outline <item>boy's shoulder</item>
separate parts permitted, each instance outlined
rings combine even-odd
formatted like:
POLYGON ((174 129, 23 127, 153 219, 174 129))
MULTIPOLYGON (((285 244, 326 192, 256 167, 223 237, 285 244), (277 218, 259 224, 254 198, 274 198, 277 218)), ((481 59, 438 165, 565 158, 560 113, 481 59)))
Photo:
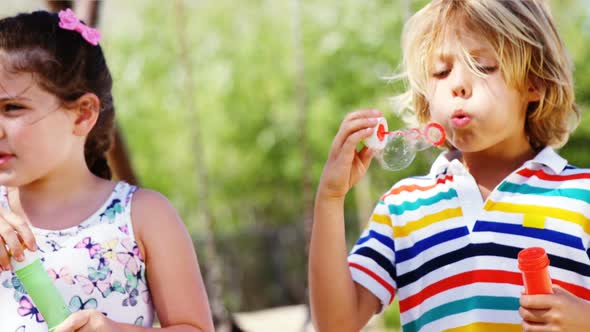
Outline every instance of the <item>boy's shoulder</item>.
POLYGON ((563 186, 570 188, 574 188, 590 190, 590 168, 582 167, 577 167, 568 163, 561 172, 553 172, 549 169, 527 170, 522 171, 520 175, 528 177, 527 181, 532 181, 536 184, 542 184, 553 187, 556 185, 563 186))
POLYGON ((559 164, 551 163, 541 163, 533 161, 527 164, 519 170, 517 172, 518 175, 524 178, 528 181, 529 180, 548 182, 567 182, 569 183, 577 181, 588 182, 590 179, 590 168, 576 166, 568 163, 564 158, 559 164))
POLYGON ((579 167, 568 163, 564 168, 561 173, 564 175, 584 174, 586 174, 590 173, 590 168, 586 167, 579 167))
POLYGON ((586 167, 581 167, 574 165, 568 163, 559 173, 559 175, 571 175, 582 174, 586 174, 590 173, 590 168, 586 167))

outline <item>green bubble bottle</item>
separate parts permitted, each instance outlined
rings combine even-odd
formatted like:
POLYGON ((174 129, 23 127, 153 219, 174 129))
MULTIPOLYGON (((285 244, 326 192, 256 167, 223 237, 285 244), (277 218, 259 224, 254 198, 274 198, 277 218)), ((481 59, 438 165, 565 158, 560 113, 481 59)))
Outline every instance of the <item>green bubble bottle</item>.
POLYGON ((18 262, 13 256, 11 263, 17 276, 29 295, 31 299, 45 320, 49 327, 49 331, 53 331, 55 327, 65 320, 71 313, 64 300, 53 283, 43 266, 37 252, 33 252, 25 250, 23 262, 18 262))

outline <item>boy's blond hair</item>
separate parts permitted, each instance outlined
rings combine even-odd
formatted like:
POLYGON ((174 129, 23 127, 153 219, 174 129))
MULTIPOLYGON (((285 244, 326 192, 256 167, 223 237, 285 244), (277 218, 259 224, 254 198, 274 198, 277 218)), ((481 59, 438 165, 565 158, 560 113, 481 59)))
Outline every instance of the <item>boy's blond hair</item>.
MULTIPOLYGON (((574 91, 572 73, 572 64, 562 41, 556 29, 547 4, 541 0, 434 0, 410 18, 406 24, 402 35, 403 61, 404 72, 401 76, 406 77, 409 84, 409 90, 395 99, 402 104, 398 107, 409 109, 422 124, 430 120, 430 113, 427 99, 429 74, 437 47, 452 28, 460 28, 455 31, 468 31, 480 36, 490 44, 495 52, 501 72, 508 85, 524 92, 531 83, 541 94, 540 102, 533 102, 528 105, 525 129, 533 148, 538 149, 548 145, 558 147, 563 145, 579 121, 579 112, 574 100, 574 91)), ((475 61, 463 47, 461 58, 475 74, 481 76, 485 74, 479 70, 475 61)))

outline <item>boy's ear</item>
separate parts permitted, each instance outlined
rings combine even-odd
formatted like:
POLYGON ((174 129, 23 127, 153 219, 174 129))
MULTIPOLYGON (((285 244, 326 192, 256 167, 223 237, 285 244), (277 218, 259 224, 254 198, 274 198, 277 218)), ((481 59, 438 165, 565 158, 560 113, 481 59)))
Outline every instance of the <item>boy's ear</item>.
POLYGON ((78 99, 75 103, 74 110, 75 116, 75 120, 74 124, 73 133, 78 136, 87 136, 90 132, 96 123, 100 112, 100 100, 95 94, 91 93, 87 93, 78 98, 78 99))
POLYGON ((539 84, 538 80, 529 80, 529 82, 527 88, 527 92, 526 94, 528 103, 529 102, 536 102, 540 101, 543 96, 545 92, 545 89, 539 84))

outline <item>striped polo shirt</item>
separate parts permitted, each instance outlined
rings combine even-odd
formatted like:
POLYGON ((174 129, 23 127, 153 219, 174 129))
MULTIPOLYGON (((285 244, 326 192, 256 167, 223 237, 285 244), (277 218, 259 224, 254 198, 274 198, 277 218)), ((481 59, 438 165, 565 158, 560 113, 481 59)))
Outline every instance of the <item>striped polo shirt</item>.
POLYGON ((550 259, 549 272, 554 284, 559 285, 581 298, 590 301, 590 218, 590 170, 572 167, 551 148, 547 147, 501 182, 484 202, 474 179, 459 160, 449 152, 443 153, 434 163, 428 176, 403 179, 381 197, 366 228, 351 251, 348 260, 353 279, 379 298, 384 308, 398 295, 403 331, 522 331, 518 310, 523 281, 517 266, 517 254, 521 249, 532 246, 544 247, 550 259))

